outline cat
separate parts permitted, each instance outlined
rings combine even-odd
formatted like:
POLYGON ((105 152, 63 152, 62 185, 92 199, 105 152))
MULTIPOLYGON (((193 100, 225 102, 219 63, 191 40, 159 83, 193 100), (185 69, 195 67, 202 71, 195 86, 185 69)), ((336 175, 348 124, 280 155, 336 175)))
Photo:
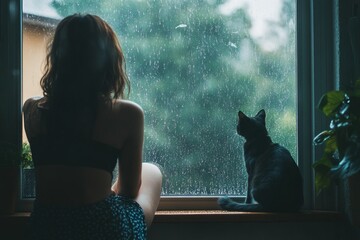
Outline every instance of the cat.
POLYGON ((294 212, 300 210, 303 204, 303 193, 302 178, 299 169, 289 151, 284 147, 272 141, 268 134, 265 123, 266 114, 264 110, 260 110, 255 117, 249 117, 239 110, 238 117, 237 133, 241 136, 244 137, 246 141, 244 145, 244 156, 248 178, 247 195, 245 203, 239 203, 234 201, 227 197, 220 197, 218 203, 223 210, 255 212, 261 211, 270 212, 294 212))

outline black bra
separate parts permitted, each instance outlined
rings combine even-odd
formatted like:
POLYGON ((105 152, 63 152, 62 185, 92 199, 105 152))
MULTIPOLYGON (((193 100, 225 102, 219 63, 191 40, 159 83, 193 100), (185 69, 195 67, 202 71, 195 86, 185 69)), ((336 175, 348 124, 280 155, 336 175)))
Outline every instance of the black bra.
POLYGON ((109 145, 92 140, 87 140, 72 138, 65 139, 65 137, 51 138, 41 135, 29 139, 34 163, 35 167, 42 165, 56 165, 79 166, 91 167, 106 170, 112 174, 116 164, 119 154, 119 150, 109 145))

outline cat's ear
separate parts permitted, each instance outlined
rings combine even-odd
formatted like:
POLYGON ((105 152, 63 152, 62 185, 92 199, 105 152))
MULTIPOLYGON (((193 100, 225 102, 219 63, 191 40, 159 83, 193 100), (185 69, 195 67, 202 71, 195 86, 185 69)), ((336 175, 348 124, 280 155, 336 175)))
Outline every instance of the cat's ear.
POLYGON ((248 117, 241 111, 239 111, 238 114, 239 119, 242 120, 240 119, 245 119, 248 117))
POLYGON ((263 109, 261 110, 257 113, 256 117, 261 117, 265 119, 266 115, 265 110, 263 109))
POLYGON ((265 122, 266 114, 264 109, 263 109, 259 111, 255 117, 260 118, 265 121, 263 122, 265 122))

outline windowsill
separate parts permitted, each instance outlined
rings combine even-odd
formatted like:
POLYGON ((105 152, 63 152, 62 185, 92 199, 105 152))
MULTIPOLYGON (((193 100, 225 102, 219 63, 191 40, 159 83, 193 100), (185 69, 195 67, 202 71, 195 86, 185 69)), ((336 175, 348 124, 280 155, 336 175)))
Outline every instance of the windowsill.
POLYGON ((339 221, 343 220, 343 216, 340 212, 320 211, 305 211, 297 213, 278 213, 256 212, 232 212, 217 210, 203 210, 195 211, 197 210, 186 211, 183 210, 179 211, 157 211, 155 217, 154 222, 223 222, 289 222, 312 221, 339 221))
MULTIPOLYGON (((157 211, 154 219, 154 223, 187 222, 330 222, 343 221, 344 217, 342 213, 330 211, 304 211, 297 213, 286 213, 246 212, 232 212, 217 210, 192 210, 188 211, 186 210, 175 211, 172 210, 168 211, 157 211)), ((29 218, 30 214, 29 212, 20 212, 10 215, 4 215, 0 216, 0 220, 11 221, 25 221, 29 218)))

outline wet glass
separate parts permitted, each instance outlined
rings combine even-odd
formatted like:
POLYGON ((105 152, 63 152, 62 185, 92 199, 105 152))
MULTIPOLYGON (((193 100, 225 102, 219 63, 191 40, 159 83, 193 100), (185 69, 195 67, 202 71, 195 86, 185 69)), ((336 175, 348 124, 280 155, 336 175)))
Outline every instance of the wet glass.
POLYGON ((261 108, 267 111, 267 126, 272 139, 288 148, 296 160, 296 58, 295 31, 296 21, 295 0, 229 0, 225 1, 209 0, 122 0, 83 1, 63 0, 24 0, 24 29, 24 53, 30 51, 43 54, 35 57, 30 54, 23 54, 23 69, 24 99, 32 95, 42 95, 38 84, 41 76, 46 42, 58 20, 67 15, 77 12, 86 12, 98 15, 107 21, 115 30, 120 40, 125 56, 132 89, 129 99, 141 105, 145 113, 145 128, 144 161, 155 162, 161 166, 164 174, 163 195, 190 196, 246 195, 246 182, 247 176, 244 164, 242 147, 245 141, 236 133, 237 115, 239 109, 248 115, 255 115, 261 108), (28 38, 35 35, 38 39, 32 43, 26 42, 28 38))

